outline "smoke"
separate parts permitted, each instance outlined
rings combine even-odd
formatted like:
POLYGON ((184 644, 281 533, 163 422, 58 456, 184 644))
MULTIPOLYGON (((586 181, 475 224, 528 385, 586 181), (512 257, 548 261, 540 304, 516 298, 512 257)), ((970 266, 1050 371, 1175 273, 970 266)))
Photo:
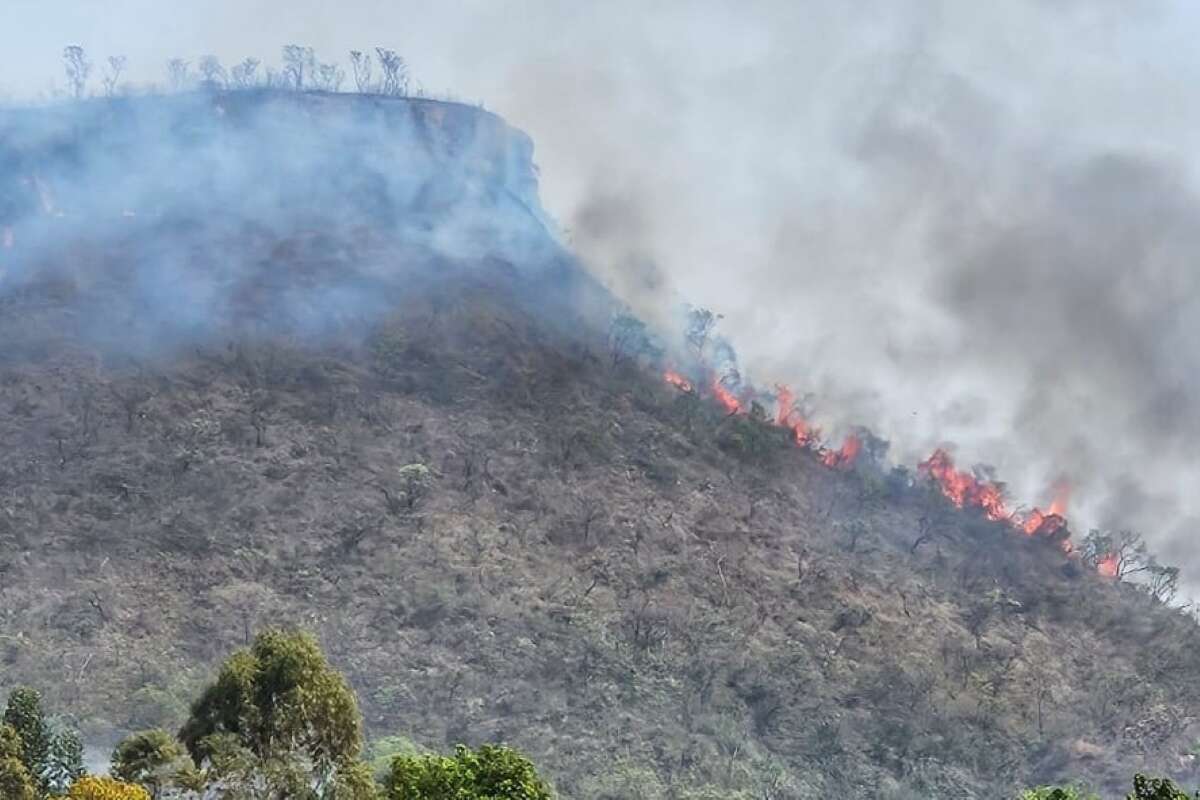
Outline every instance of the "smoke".
POLYGON ((762 0, 746 3, 661 3, 471 2, 433 12, 414 3, 358 2, 333 13, 316 2, 210 3, 166 11, 147 2, 124 2, 101 13, 82 2, 56 4, 54 19, 30 1, 18 0, 13 16, 27 23, 20 41, 0 50, 6 86, 29 97, 44 89, 62 43, 74 38, 97 53, 126 52, 136 81, 159 80, 168 55, 270 56, 281 40, 306 42, 329 54, 381 43, 401 49, 424 86, 482 100, 534 137, 545 204, 595 271, 642 313, 661 319, 681 298, 723 313, 722 329, 737 345, 744 373, 762 386, 781 381, 817 396, 816 419, 829 433, 863 422, 893 441, 892 454, 912 464, 943 442, 954 442, 959 463, 993 463, 1020 503, 1046 505, 1056 478, 1073 483, 1071 519, 1077 532, 1091 525, 1134 527, 1200 588, 1200 555, 1187 544, 1200 510, 1188 489, 1199 476, 1190 456, 1200 439, 1196 397, 1199 274, 1193 267, 1197 204, 1192 141, 1200 110, 1189 98, 1200 69, 1192 44, 1200 11, 1184 4, 1034 0, 982 5, 939 0, 826 4, 762 0))
MULTIPOLYGON (((386 313, 404 293, 451 270, 491 259, 517 265, 529 277, 567 261, 539 206, 529 139, 490 114, 466 106, 430 102, 257 91, 228 93, 208 91, 0 112, 0 224, 7 240, 0 252, 0 301, 19 300, 27 289, 56 292, 71 309, 67 319, 79 338, 124 352, 153 350, 234 329, 313 336, 386 313)), ((30 330, 32 309, 5 317, 10 347, 22 330, 36 340, 50 331, 30 330)))

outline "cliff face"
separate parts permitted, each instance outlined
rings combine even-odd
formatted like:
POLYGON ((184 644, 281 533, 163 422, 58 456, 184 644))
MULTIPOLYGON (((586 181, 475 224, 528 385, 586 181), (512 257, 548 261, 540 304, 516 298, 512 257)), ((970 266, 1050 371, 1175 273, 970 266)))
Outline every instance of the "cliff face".
POLYGON ((539 204, 531 140, 494 115, 466 105, 427 100, 244 91, 141 98, 2 113, 0 121, 0 298, 48 283, 69 288, 79 332, 125 350, 251 323, 287 332, 319 332, 346 320, 381 313, 416 283, 437 278, 439 262, 469 263, 500 259, 528 273, 561 268, 566 259, 539 204), (140 328, 140 342, 127 338, 140 328))

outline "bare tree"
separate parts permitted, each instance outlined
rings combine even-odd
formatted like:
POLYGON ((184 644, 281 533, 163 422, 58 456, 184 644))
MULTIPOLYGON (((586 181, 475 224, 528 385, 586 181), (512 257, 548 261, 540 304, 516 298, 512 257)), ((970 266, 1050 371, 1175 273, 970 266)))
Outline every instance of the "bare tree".
POLYGON ((261 62, 257 59, 253 58, 247 58, 231 68, 230 74, 231 82, 235 88, 246 89, 253 87, 256 81, 256 74, 261 62))
POLYGON ((181 91, 187 88, 190 82, 190 62, 180 58, 174 58, 167 61, 168 78, 171 88, 176 91, 181 91))
POLYGON ((120 77, 127 65, 127 58, 124 56, 110 56, 107 60, 107 65, 102 80, 106 97, 111 97, 115 95, 120 77))
POLYGON ((722 316, 704 308, 690 308, 687 315, 686 340, 696 352, 697 356, 701 355, 711 335, 722 316))
POLYGON ((81 46, 71 45, 65 48, 63 52, 64 65, 69 86, 75 99, 81 99, 83 95, 93 65, 87 58, 85 52, 81 46))
POLYGON ((1175 598, 1178 588, 1179 568, 1160 565, 1156 563, 1147 566, 1147 577, 1144 587, 1148 594, 1160 603, 1168 604, 1175 598))
POLYGON ((204 84, 210 88, 222 88, 226 85, 228 78, 226 71, 221 64, 219 59, 213 55, 205 55, 200 60, 198 69, 202 76, 204 84))
POLYGON ((380 88, 383 94, 391 96, 403 96, 407 94, 409 80, 407 63, 395 50, 376 47, 376 53, 383 73, 382 84, 380 88))
POLYGON ((282 52, 284 64, 284 74, 292 88, 298 91, 303 91, 307 79, 311 77, 315 71, 315 55, 312 47, 305 47, 293 44, 284 46, 282 52))
POLYGON ((582 540, 585 545, 589 544, 591 532, 593 525, 605 518, 605 505, 603 501, 593 495, 581 494, 576 497, 574 501, 577 513, 577 520, 582 532, 582 540))
POLYGON ((1081 553, 1083 560, 1106 576, 1121 579, 1129 575, 1146 571, 1157 562, 1149 554, 1145 543, 1139 533, 1127 530, 1112 532, 1092 529, 1084 539, 1081 553))
POLYGON ((373 67, 373 63, 370 54, 355 50, 350 52, 350 54, 355 83, 359 93, 367 93, 373 90, 371 82, 373 67))
POLYGON ((338 92, 345 79, 345 71, 340 65, 332 64, 320 64, 317 69, 318 82, 321 90, 328 92, 338 92))

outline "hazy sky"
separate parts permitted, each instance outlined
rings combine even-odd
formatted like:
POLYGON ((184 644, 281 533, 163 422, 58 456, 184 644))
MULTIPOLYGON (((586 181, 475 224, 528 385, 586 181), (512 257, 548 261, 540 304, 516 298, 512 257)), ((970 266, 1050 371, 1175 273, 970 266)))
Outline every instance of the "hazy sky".
POLYGON ((961 463, 994 463, 1020 502, 1044 502, 1050 482, 1063 473, 1076 485, 1072 517, 1078 532, 1090 525, 1136 526, 1200 585, 1200 501, 1193 499, 1200 474, 1200 343, 1200 212, 1193 151, 1200 129, 1200 5, 1162 0, 1014 0, 1004 3, 916 0, 714 2, 443 2, 314 2, 0 0, 0 87, 15 97, 34 97, 62 84, 58 56, 64 43, 81 43, 95 56, 126 54, 134 82, 163 81, 166 58, 214 53, 229 62, 251 54, 273 62, 283 42, 311 43, 327 60, 380 44, 402 51, 424 88, 481 101, 533 135, 542 172, 544 201, 594 267, 645 314, 667 308, 678 295, 721 312, 753 380, 764 386, 780 380, 816 394, 818 414, 828 430, 862 421, 894 441, 894 455, 912 463, 939 443, 954 442, 961 463))

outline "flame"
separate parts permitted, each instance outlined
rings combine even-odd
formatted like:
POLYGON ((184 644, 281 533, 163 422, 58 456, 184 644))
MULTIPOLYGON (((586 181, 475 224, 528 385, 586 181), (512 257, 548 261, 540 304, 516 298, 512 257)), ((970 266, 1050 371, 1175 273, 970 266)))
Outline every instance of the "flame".
POLYGON ((801 447, 810 447, 817 439, 820 432, 810 426, 795 409, 795 396, 791 389, 785 385, 776 384, 776 425, 790 429, 797 445, 801 447))
POLYGON ((692 383, 678 373, 667 369, 664 373, 665 381, 683 392, 692 392, 693 388, 692 383))
MULTIPOLYGON (((942 494, 958 508, 979 508, 989 520, 1004 523, 1024 534, 1055 542, 1064 555, 1074 556, 1076 552, 1069 535, 1066 513, 1071 487, 1065 479, 1059 479, 1053 486, 1053 499, 1047 512, 1035 507, 1025 514, 1009 512, 1005 501, 1003 484, 978 477, 972 473, 956 469, 953 458, 943 448, 938 448, 924 461, 918 463, 918 471, 936 482, 942 494)), ((815 451, 822 464, 831 469, 843 469, 853 465, 861 452, 863 444, 859 436, 849 434, 840 448, 835 450, 819 446, 819 431, 810 425, 795 409, 795 394, 787 385, 775 386, 775 425, 791 430, 797 446, 815 451)), ((744 413, 743 401, 714 375, 710 380, 713 397, 729 415, 744 413)), ((1116 555, 1109 555, 1099 561, 1096 567, 1100 575, 1119 578, 1119 561, 1116 555)), ((663 373, 666 381, 682 391, 694 391, 693 384, 676 371, 668 370, 663 373)))
POLYGON ((793 415, 795 398, 791 389, 785 385, 776 384, 776 424, 783 427, 791 427, 789 420, 793 415))
POLYGON ((994 521, 1006 520, 1011 517, 1004 504, 1002 487, 998 484, 990 481, 981 481, 969 473, 955 469, 952 457, 944 450, 939 448, 926 460, 918 464, 919 471, 932 477, 938 484, 943 494, 958 508, 975 507, 982 509, 987 517, 994 521))
POLYGON ((846 468, 853 465, 862 447, 862 443, 858 436, 850 435, 846 439, 840 450, 827 450, 822 455, 822 461, 828 468, 846 468))
POLYGON ((714 378, 712 382, 712 390, 715 397, 730 416, 741 412, 741 403, 736 396, 725 387, 718 379, 714 378))
POLYGON ((1054 485, 1054 498, 1050 506, 1049 513, 1051 514, 1065 517, 1071 489, 1070 483, 1064 478, 1060 478, 1054 485))

